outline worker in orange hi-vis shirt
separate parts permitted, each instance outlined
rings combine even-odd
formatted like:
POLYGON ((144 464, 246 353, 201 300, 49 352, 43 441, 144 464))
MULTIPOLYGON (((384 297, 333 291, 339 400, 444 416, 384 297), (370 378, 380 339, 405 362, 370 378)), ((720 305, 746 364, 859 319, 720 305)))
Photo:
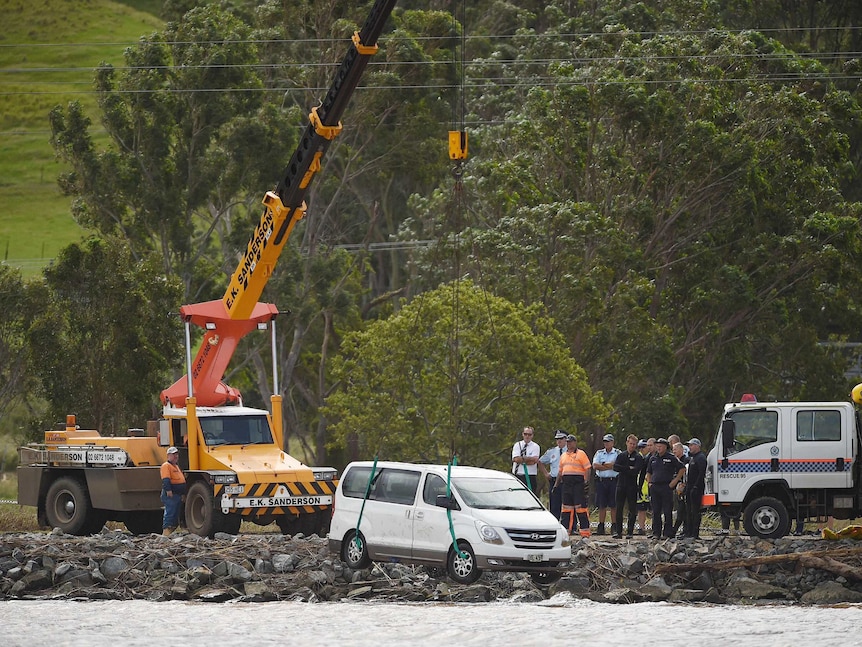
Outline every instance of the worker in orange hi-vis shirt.
POLYGON ((167 461, 161 465, 160 474, 162 480, 161 501, 165 507, 163 521, 163 535, 170 535, 177 527, 179 523, 179 512, 183 496, 186 491, 186 483, 184 475, 178 465, 179 453, 177 447, 169 447, 167 451, 167 461))
POLYGON ((591 534, 585 486, 588 479, 591 467, 590 459, 583 451, 578 449, 576 437, 570 433, 567 437, 567 452, 561 456, 555 488, 562 485, 562 508, 560 521, 568 530, 570 535, 573 534, 574 517, 577 516, 580 527, 580 536, 588 538, 591 534))

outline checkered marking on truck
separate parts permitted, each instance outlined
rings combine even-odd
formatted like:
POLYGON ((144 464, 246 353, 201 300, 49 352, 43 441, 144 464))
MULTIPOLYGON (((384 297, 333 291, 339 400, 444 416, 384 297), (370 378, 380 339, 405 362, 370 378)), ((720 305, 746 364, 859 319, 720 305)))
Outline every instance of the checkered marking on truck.
MULTIPOLYGON (((779 461, 779 472, 812 473, 836 473, 836 459, 813 459, 795 460, 788 459, 779 461)), ((768 473, 772 472, 770 459, 759 460, 730 461, 726 469, 719 463, 719 473, 768 473)), ((850 472, 852 465, 852 459, 844 458, 843 472, 850 472)))

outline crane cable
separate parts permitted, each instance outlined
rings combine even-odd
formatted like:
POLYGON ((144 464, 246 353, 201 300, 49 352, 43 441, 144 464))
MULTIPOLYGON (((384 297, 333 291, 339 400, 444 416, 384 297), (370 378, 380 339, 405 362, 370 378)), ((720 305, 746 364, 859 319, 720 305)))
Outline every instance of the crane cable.
MULTIPOLYGON (((454 227, 455 275, 453 291, 453 336, 450 359, 450 373, 452 381, 451 417, 457 431, 461 431, 460 411, 461 407, 459 328, 460 306, 459 297, 460 275, 460 230, 463 225, 464 202, 463 197, 463 162, 467 157, 467 134, 465 128, 465 110, 464 85, 466 38, 466 0, 461 0, 460 30, 461 34, 458 96, 453 104, 453 124, 460 129, 449 131, 449 156, 453 163, 453 209, 455 217, 454 227)), ((461 560, 471 559, 469 553, 461 550, 455 533, 451 505, 446 509, 453 550, 461 560)), ((455 433, 450 447, 451 459, 447 467, 446 496, 451 502, 451 470, 453 465, 457 465, 457 457, 455 445, 455 433)), ((453 26, 457 29, 458 21, 453 14, 453 26)), ((456 54, 453 48, 453 59, 456 54)))

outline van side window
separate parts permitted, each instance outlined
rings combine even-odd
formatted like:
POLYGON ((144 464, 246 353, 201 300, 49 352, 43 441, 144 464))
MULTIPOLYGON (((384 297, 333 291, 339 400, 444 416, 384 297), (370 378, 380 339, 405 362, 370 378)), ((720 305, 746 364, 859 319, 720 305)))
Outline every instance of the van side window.
POLYGON ((839 411, 828 411, 818 410, 816 411, 801 411, 797 413, 797 441, 841 441, 841 416, 839 411))
POLYGON ((394 503, 411 505, 414 503, 421 474, 417 471, 390 469, 384 469, 381 474, 380 483, 376 490, 375 499, 394 503))
POLYGON ((423 491, 423 498, 424 502, 432 506, 436 506, 436 500, 438 495, 446 495, 446 483, 442 478, 434 474, 428 474, 423 491))
MULTIPOLYGON (((344 476, 342 480, 342 491, 345 496, 356 498, 364 498, 371 472, 371 467, 357 466, 348 471, 344 476)), ((377 485, 382 470, 377 470, 369 492, 369 498, 373 500, 377 485)))

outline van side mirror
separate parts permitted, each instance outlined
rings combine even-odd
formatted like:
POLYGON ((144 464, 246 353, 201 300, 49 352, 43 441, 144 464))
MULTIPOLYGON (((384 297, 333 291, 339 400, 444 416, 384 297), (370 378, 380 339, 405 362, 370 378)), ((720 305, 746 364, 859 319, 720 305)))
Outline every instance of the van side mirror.
POLYGON ((436 506, 451 510, 458 510, 459 506, 453 497, 445 495, 437 495, 436 500, 436 506))
POLYGON ((723 454, 726 455, 728 449, 734 445, 735 439, 735 421, 729 417, 722 420, 721 431, 723 454))

